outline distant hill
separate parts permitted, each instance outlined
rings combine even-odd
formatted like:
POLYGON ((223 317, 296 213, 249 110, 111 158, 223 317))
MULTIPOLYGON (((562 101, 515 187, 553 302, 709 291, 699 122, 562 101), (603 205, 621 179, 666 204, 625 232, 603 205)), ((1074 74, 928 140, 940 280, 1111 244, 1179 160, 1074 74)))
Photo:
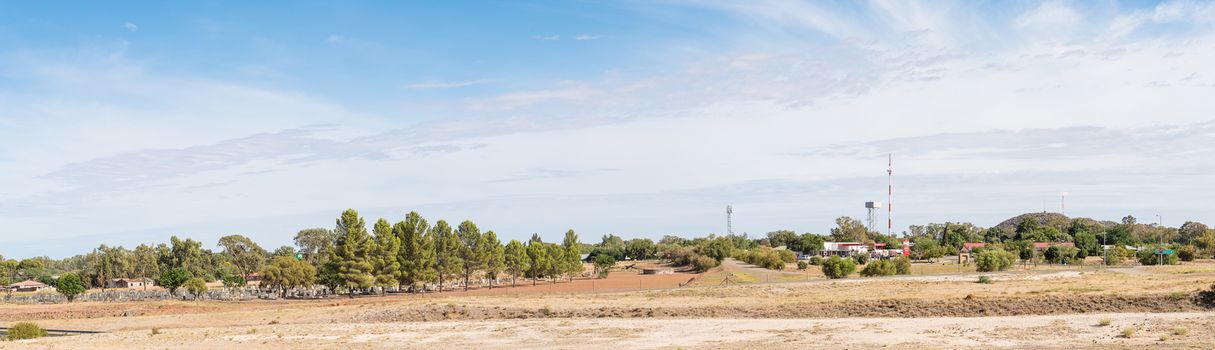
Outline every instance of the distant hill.
POLYGON ((1080 221, 1086 224, 1099 227, 1103 229, 1117 224, 1116 222, 1110 221, 1100 221, 1089 218, 1070 218, 1060 213, 1042 212, 1036 212, 1022 214, 1008 219, 995 226, 1005 232, 1014 232, 1020 223, 1028 219, 1036 220, 1040 225, 1047 226, 1053 226, 1063 231, 1070 225, 1072 221, 1080 221))

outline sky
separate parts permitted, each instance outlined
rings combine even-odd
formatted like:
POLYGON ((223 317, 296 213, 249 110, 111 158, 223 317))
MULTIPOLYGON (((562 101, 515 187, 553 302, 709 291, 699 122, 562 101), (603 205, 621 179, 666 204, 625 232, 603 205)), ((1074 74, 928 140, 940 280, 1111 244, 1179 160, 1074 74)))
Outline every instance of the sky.
MULTIPOLYGON (((243 233, 269 249, 288 244, 300 228, 327 227, 347 208, 357 208, 369 223, 381 217, 395 223, 414 210, 431 220, 472 221, 506 239, 527 239, 534 232, 551 241, 573 228, 586 243, 608 233, 631 237, 696 236, 726 232, 725 206, 733 205, 733 232, 755 236, 781 229, 827 234, 838 216, 865 217, 864 201, 887 201, 887 156, 893 156, 893 232, 914 224, 951 221, 990 226, 1020 213, 1047 211, 1114 221, 1126 215, 1175 227, 1188 220, 1215 223, 1215 65, 1215 1, 753 1, 673 0, 669 1, 328 1, 198 2, 128 1, 0 2, 0 255, 66 257, 99 246, 166 242, 171 235, 195 238, 212 247, 220 236, 243 233)), ((880 212, 875 227, 885 232, 886 212, 880 212)))

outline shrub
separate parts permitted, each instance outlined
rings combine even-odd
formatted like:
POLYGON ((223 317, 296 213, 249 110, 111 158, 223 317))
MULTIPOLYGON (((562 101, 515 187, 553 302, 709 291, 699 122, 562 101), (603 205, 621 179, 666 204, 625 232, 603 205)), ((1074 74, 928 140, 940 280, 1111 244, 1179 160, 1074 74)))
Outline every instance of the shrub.
POLYGON ((1012 266, 1015 259, 1014 255, 1001 249, 989 249, 978 254, 975 259, 975 262, 978 272, 992 272, 1005 270, 1012 266))
POLYGON ((896 274, 903 275, 907 275, 911 273, 911 263, 909 258, 904 256, 898 256, 900 257, 893 258, 892 261, 895 267, 896 274))
POLYGON ((712 268, 717 266, 721 263, 719 261, 711 257, 705 256, 698 256, 693 260, 692 265, 694 270, 699 273, 707 271, 712 268))
POLYGON ((186 281, 190 279, 190 273, 186 270, 182 268, 174 268, 163 273, 160 277, 158 284, 164 288, 169 290, 171 294, 176 294, 176 290, 183 285, 186 281))
POLYGON ((1197 248, 1191 245, 1181 246, 1177 251, 1178 258, 1182 261, 1193 261, 1197 254, 1197 248))
POLYGON ((893 263, 887 260, 874 260, 864 267, 860 273, 862 277, 883 276, 890 276, 896 274, 896 269, 893 263))
POLYGON ((798 260, 797 265, 798 270, 804 270, 808 269, 809 265, 806 261, 799 261, 798 260))
POLYGON ((47 331, 36 324, 28 322, 22 322, 14 324, 9 330, 8 340, 32 339, 47 336, 47 331))
POLYGON ((822 267, 824 274, 827 277, 833 279, 838 279, 845 278, 856 270, 856 263, 851 259, 843 259, 837 256, 834 256, 824 261, 822 267))
POLYGON ((1128 255, 1126 249, 1121 247, 1114 247, 1105 252, 1103 256, 1103 264, 1109 266, 1122 264, 1124 257, 1128 255))
POLYGON ((596 274, 599 278, 603 278, 607 277, 609 272, 616 262, 615 258, 608 254, 597 254, 593 259, 593 263, 596 274))
POLYGON ((852 257, 857 265, 864 265, 868 263, 870 259, 871 258, 867 255, 863 254, 859 254, 852 257))
POLYGON ((814 256, 810 258, 810 265, 817 266, 818 266, 822 265, 823 261, 823 259, 819 256, 814 256))
POLYGON ((190 279, 183 285, 196 301, 207 289, 206 283, 201 277, 196 277, 190 279))
POLYGON ((1069 263, 1075 259, 1078 251, 1076 248, 1062 245, 1054 245, 1047 248, 1043 255, 1048 262, 1063 264, 1069 263))
POLYGON ((1125 338, 1132 338, 1136 330, 1136 328, 1132 327, 1127 327, 1122 330, 1121 336, 1125 338))
POLYGON ((786 262, 785 252, 790 254, 793 261, 796 261, 796 256, 792 251, 784 250, 776 250, 766 247, 762 247, 757 250, 744 252, 745 253, 738 254, 738 258, 750 264, 761 267, 774 270, 780 270, 784 269, 786 262))
POLYGON ((1138 253, 1137 257, 1141 265, 1159 265, 1162 259, 1165 265, 1175 265, 1179 264, 1177 254, 1173 254, 1157 255, 1157 247, 1150 247, 1145 249, 1141 249, 1138 253))
POLYGON ((778 254, 779 259, 784 263, 788 264, 789 263, 793 263, 797 261, 797 256, 795 252, 787 249, 782 250, 775 250, 778 254))
POLYGON ((1111 323, 1112 325, 1112 319, 1109 318, 1109 317, 1105 317, 1101 319, 1100 318, 1098 325, 1101 326, 1109 326, 1111 323))
POLYGON ((993 280, 988 276, 979 276, 978 279, 978 283, 985 284, 989 284, 993 283, 993 280))
POLYGON ((59 278, 58 283, 57 291, 66 297, 69 302, 74 301, 77 296, 84 293, 86 289, 84 282, 77 273, 66 273, 59 278))
POLYGON ((1183 336, 1188 335, 1188 329, 1185 327, 1175 327, 1173 330, 1173 334, 1179 336, 1183 336))

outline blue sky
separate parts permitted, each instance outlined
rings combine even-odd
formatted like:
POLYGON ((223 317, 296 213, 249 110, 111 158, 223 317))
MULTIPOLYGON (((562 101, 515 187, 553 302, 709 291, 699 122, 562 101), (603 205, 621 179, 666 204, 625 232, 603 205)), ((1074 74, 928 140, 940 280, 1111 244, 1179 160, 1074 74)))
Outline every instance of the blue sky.
POLYGON ((679 1, 427 2, 58 2, 0 2, 0 223, 0 256, 69 255, 97 246, 161 242, 174 233, 213 242, 223 234, 244 233, 271 247, 283 245, 301 228, 330 226, 341 209, 355 207, 371 218, 400 219, 408 209, 452 221, 471 219, 507 238, 554 237, 573 227, 589 242, 606 233, 646 237, 723 232, 725 204, 735 207, 736 231, 757 234, 778 229, 825 233, 837 216, 864 217, 863 201, 885 199, 885 153, 895 153, 895 230, 926 222, 967 221, 986 226, 1027 211, 1058 210, 1060 193, 1068 192, 1068 214, 1114 220, 1128 214, 1147 220, 1160 213, 1172 227, 1186 220, 1215 221, 1210 209, 1215 133, 1215 8, 1212 2, 930 1, 679 1))

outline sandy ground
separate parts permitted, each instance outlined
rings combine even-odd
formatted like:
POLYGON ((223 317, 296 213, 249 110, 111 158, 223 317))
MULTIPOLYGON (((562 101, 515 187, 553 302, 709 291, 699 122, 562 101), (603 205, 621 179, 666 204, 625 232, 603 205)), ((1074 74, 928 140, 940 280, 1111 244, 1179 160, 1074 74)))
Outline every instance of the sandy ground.
POLYGON ((734 319, 576 319, 508 320, 286 325, 176 329, 164 330, 158 335, 148 331, 128 331, 94 335, 41 339, 0 344, 0 349, 124 348, 129 349, 267 349, 276 348, 413 349, 482 348, 603 349, 671 349, 682 348, 731 349, 756 348, 894 348, 898 349, 1015 348, 1067 348, 1078 349, 1150 347, 1163 348, 1206 348, 1215 343, 1215 313, 1166 313, 1162 314, 1106 314, 1016 317, 946 318, 734 319), (1127 327, 1136 329, 1129 338, 1122 335, 1127 327), (1110 319, 1110 326, 1100 326, 1101 319, 1110 319))
MULTIPOLYGON (((0 349, 187 348, 604 348, 630 349, 723 348, 1010 348, 1209 348, 1215 341, 1215 311, 1192 301, 1195 293, 1215 282, 1215 263, 1209 261, 1179 266, 1065 270, 1061 269, 1021 270, 990 274, 995 284, 978 284, 974 273, 868 278, 676 287, 692 275, 640 276, 629 272, 616 273, 608 280, 562 282, 545 289, 545 284, 503 290, 312 300, 225 302, 162 301, 31 305, 0 304, 0 325, 32 320, 48 328, 106 331, 110 333, 15 342, 0 342, 0 349), (668 288, 618 291, 596 289, 610 284, 676 285, 668 288), (1120 336, 1128 326, 1135 329, 1130 338, 1120 336), (1112 325, 1098 326, 1102 318, 1110 318, 1112 325)), ((729 266, 696 278, 738 271, 729 266)))

